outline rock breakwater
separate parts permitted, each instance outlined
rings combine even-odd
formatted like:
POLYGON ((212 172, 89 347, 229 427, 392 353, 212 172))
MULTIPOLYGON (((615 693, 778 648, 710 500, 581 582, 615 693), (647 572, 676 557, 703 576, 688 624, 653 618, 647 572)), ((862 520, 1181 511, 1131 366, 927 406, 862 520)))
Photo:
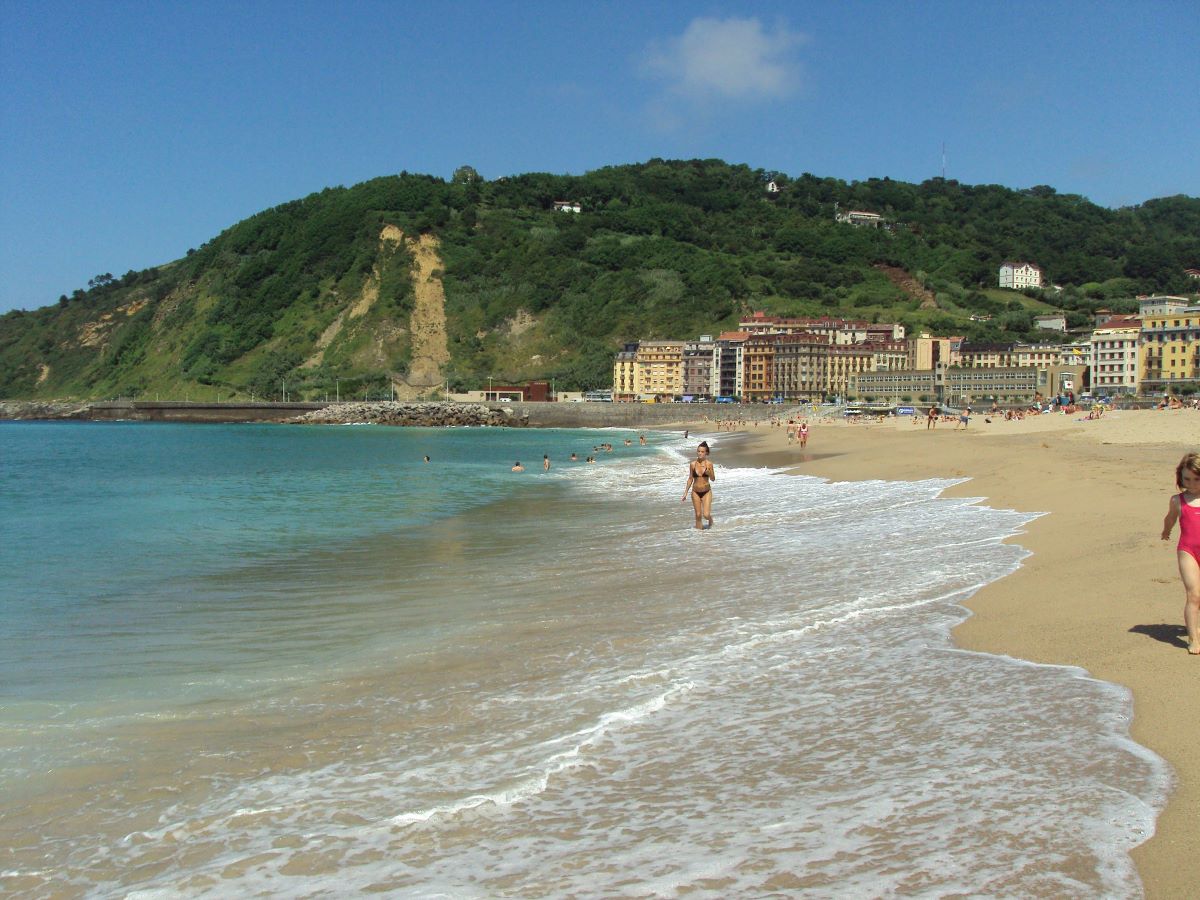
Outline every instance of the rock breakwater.
POLYGON ((335 404, 292 418, 290 422, 300 424, 348 424, 365 423, 406 426, 450 427, 455 426, 499 426, 522 427, 529 424, 528 413, 521 414, 509 409, 494 409, 481 404, 398 402, 353 402, 335 404))
POLYGON ((80 419, 88 418, 90 404, 85 402, 37 401, 0 401, 0 420, 35 420, 80 419))

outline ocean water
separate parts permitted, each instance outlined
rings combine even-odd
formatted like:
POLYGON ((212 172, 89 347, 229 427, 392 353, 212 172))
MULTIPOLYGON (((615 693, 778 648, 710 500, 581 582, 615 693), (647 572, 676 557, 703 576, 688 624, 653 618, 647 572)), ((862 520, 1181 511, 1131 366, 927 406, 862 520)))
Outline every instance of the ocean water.
POLYGON ((1128 739, 1129 695, 1075 670, 956 650, 948 630, 966 615, 960 601, 1021 564, 1018 535, 1030 516, 939 496, 950 481, 834 483, 721 463, 732 436, 714 435, 714 529, 697 533, 682 495, 692 441, 656 433, 643 448, 631 432, 50 423, 0 424, 0 794, 0 892, 17 897, 347 896, 369 893, 409 897, 944 897, 1140 897, 1141 888, 1127 851, 1150 836, 1171 779, 1163 761, 1128 739), (594 465, 566 462, 604 440, 616 445, 594 465))

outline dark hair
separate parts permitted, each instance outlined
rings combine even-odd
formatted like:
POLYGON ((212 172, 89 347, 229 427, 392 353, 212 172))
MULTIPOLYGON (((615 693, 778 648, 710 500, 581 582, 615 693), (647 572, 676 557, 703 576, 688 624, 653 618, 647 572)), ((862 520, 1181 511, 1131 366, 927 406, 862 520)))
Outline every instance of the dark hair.
POLYGON ((1183 489, 1182 476, 1185 469, 1189 470, 1196 475, 1200 475, 1200 452, 1193 451, 1184 455, 1176 469, 1176 484, 1181 490, 1183 489))
POLYGON ((708 441, 701 441, 698 446, 703 447, 707 450, 711 448, 709 446, 707 442, 708 441))

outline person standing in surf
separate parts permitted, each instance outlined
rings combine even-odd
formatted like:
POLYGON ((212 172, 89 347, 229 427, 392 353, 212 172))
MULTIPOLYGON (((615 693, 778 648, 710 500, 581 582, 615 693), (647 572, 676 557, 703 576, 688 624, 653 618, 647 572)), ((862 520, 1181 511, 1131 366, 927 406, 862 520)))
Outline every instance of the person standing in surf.
POLYGON ((701 520, 707 520, 707 527, 711 527, 713 523, 711 512, 712 500, 711 484, 715 479, 715 472, 712 462, 708 459, 709 447, 706 441, 701 441, 697 448, 697 458, 689 463, 689 473, 682 502, 686 502, 690 491, 695 514, 695 529, 702 529, 706 527, 701 520))

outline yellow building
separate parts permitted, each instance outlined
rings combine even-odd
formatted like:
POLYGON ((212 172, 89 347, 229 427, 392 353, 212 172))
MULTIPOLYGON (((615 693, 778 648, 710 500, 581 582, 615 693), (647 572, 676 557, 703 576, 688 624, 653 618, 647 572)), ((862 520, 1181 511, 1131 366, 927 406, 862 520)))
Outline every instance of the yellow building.
POLYGON ((671 398, 681 396, 683 392, 683 380, 684 368, 683 361, 684 341, 643 341, 637 346, 636 357, 635 383, 638 395, 671 398))
POLYGON ((618 353, 614 362, 612 396, 614 401, 628 401, 637 399, 640 389, 637 379, 638 366, 636 361, 638 342, 625 344, 623 350, 618 353))
POLYGON ((1200 306, 1190 306, 1143 316, 1139 340, 1140 390, 1145 394, 1173 393, 1183 387, 1194 389, 1200 387, 1200 306))
POLYGON ((908 355, 906 368, 910 370, 934 370, 939 364, 948 365, 951 361, 951 342, 949 338, 934 337, 926 333, 922 333, 918 336, 909 338, 907 342, 908 355))

